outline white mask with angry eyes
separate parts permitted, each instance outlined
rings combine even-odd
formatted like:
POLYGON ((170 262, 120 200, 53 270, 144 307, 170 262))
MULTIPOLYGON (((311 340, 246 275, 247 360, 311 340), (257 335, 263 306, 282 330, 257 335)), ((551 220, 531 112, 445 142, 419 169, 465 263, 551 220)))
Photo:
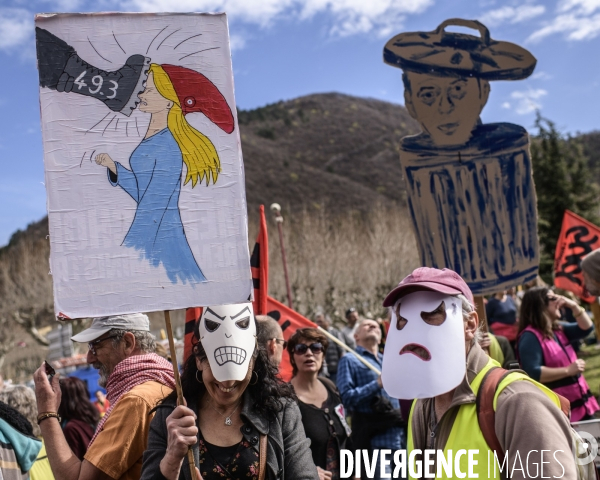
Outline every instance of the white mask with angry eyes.
POLYGON ((233 381, 240 381, 247 377, 250 361, 256 346, 256 325, 254 319, 252 303, 230 305, 214 306, 204 308, 199 324, 200 340, 205 351, 214 377, 218 382, 233 381))
POLYGON ((466 370, 464 329, 462 313, 462 304, 460 298, 433 291, 417 291, 403 297, 394 304, 391 322, 386 342, 382 370, 382 382, 385 389, 392 397, 405 399, 430 398, 450 391, 459 385, 465 377, 466 370))

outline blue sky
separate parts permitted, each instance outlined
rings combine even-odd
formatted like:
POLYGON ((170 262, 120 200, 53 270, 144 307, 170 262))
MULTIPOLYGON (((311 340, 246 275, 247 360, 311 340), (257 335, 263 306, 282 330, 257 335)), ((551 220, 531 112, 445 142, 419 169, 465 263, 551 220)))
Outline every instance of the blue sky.
POLYGON ((33 16, 37 12, 127 11, 226 11, 229 17, 237 106, 246 109, 317 92, 340 92, 363 97, 373 97, 396 103, 403 103, 400 71, 385 65, 382 60, 382 47, 392 35, 405 31, 430 31, 447 18, 478 19, 489 27, 492 38, 518 43, 529 49, 538 60, 535 72, 529 79, 516 82, 493 82, 491 97, 482 115, 485 122, 510 121, 532 129, 536 108, 566 132, 584 132, 600 129, 599 62, 600 32, 600 0, 493 1, 489 0, 304 0, 0 0, 0 62, 4 66, 0 81, 0 153, 2 172, 0 178, 0 245, 6 244, 14 231, 46 215, 46 203, 39 110, 39 96, 33 33, 33 16))

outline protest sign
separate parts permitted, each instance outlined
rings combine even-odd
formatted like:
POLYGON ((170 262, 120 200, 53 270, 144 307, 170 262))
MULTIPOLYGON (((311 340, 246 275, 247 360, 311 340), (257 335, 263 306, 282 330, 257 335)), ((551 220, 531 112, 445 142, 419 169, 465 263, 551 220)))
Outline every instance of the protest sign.
POLYGON ((585 286, 581 264, 583 257, 594 250, 600 247, 600 228, 569 210, 565 210, 560 236, 555 251, 554 274, 554 286, 570 291, 588 303, 594 302, 595 297, 589 294, 585 286))
POLYGON ((36 35, 51 250, 50 264, 53 276, 56 314, 71 318, 143 311, 170 310, 192 306, 247 302, 252 292, 249 259, 243 165, 237 124, 226 14, 45 14, 36 16, 36 35))
POLYGON ((422 134, 403 138, 400 150, 400 161, 404 171, 410 210, 423 265, 438 268, 450 268, 461 275, 475 295, 490 294, 531 280, 537 275, 539 259, 536 200, 527 132, 523 127, 507 123, 482 124, 480 116, 490 93, 490 80, 523 80, 533 72, 537 60, 526 49, 508 42, 493 40, 488 29, 481 22, 457 19, 443 21, 435 31, 402 33, 389 40, 384 49, 384 62, 403 70, 404 95, 407 111, 421 124, 422 134), (475 34, 456 33, 448 29, 457 26, 473 29, 475 34))

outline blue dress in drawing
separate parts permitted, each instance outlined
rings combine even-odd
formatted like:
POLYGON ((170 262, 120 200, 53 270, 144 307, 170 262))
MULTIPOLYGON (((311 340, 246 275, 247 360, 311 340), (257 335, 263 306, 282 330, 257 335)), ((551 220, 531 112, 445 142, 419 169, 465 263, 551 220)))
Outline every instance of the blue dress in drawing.
POLYGON ((114 186, 119 186, 129 194, 138 205, 134 219, 122 245, 134 248, 155 267, 163 265, 171 282, 194 283, 207 281, 196 262, 185 235, 178 204, 181 186, 181 179, 183 164, 181 152, 171 132, 167 128, 147 139, 143 140, 130 157, 130 171, 116 161, 117 175, 108 170, 109 181, 114 186))

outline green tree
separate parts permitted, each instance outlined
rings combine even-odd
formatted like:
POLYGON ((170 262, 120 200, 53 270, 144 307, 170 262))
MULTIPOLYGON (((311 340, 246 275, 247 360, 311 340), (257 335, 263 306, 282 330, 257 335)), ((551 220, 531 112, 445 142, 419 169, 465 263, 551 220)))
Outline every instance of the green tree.
POLYGON ((589 167, 589 162, 580 139, 560 133, 553 122, 542 117, 538 111, 535 125, 539 133, 531 142, 533 173, 536 188, 538 212, 538 230, 540 245, 540 274, 546 282, 552 283, 553 264, 556 245, 560 232, 565 209, 570 210, 595 224, 599 223, 598 213, 600 206, 599 188, 589 167))

